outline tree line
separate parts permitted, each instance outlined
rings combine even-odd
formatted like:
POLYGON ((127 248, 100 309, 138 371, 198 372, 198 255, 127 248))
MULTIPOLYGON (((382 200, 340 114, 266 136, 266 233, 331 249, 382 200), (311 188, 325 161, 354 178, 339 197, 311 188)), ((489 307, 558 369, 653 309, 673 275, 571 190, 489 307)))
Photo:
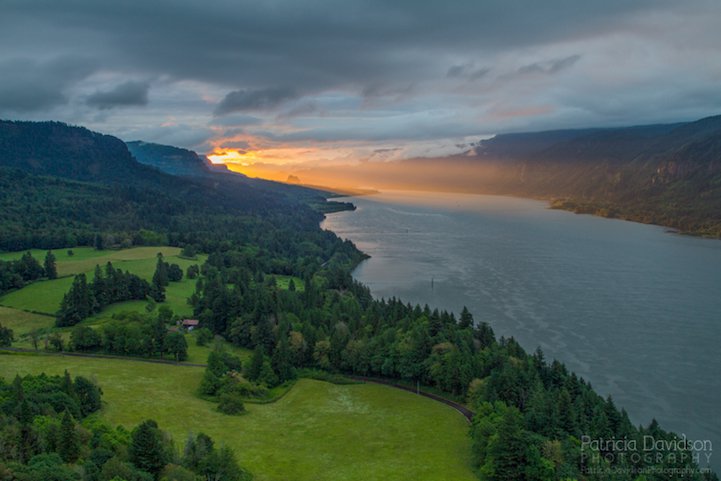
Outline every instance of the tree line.
POLYGON ((92 282, 87 282, 87 276, 83 273, 75 275, 71 288, 63 297, 60 308, 57 314, 56 327, 65 327, 72 326, 78 323, 113 303, 131 300, 143 300, 150 294, 151 290, 150 284, 138 276, 114 267, 111 262, 107 262, 104 270, 96 266, 92 282))
POLYGON ((95 329, 91 327, 81 325, 74 327, 70 334, 70 341, 66 348, 71 351, 82 352, 98 352, 116 355, 156 358, 163 358, 168 357, 176 361, 185 361, 188 356, 188 345, 182 331, 176 324, 177 319, 170 308, 166 306, 161 306, 156 315, 127 312, 114 314, 111 321, 95 329))
POLYGON ((30 252, 24 253, 20 259, 12 261, 4 261, 0 260, 0 295, 10 290, 19 289, 32 282, 42 278, 53 279, 57 278, 57 273, 56 260, 52 251, 48 251, 42 265, 34 258, 30 252))

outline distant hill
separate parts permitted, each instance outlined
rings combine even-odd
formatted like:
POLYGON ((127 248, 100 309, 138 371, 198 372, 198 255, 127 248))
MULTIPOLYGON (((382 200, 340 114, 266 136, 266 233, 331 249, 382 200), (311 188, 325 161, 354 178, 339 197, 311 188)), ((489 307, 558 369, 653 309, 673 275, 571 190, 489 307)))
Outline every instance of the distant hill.
POLYGON ((139 141, 126 142, 128 150, 138 162, 154 167, 162 171, 173 175, 184 176, 207 177, 219 172, 223 172, 230 173, 224 165, 222 169, 215 169, 210 166, 208 161, 193 151, 177 147, 139 141))
POLYGON ((94 132, 82 127, 74 127, 58 122, 25 122, 0 120, 0 165, 19 169, 29 173, 56 176, 81 181, 124 182, 131 178, 137 181, 148 177, 158 179, 154 171, 136 162, 122 141, 115 137, 94 132))
POLYGON ((329 212, 354 208, 350 203, 327 202, 326 198, 335 195, 320 188, 299 185, 292 183, 287 184, 256 178, 250 178, 240 173, 229 170, 226 166, 213 164, 204 156, 200 155, 193 151, 177 147, 140 141, 127 142, 127 147, 134 157, 142 164, 153 167, 168 174, 212 181, 215 187, 223 186, 227 188, 251 188, 277 196, 281 196, 304 201, 322 212, 329 212))
POLYGON ((440 158, 419 158, 402 161, 399 166, 385 165, 376 179, 387 173, 386 178, 403 179, 392 186, 378 183, 381 187, 412 188, 521 196, 550 200, 556 208, 667 226, 689 233, 721 238, 721 115, 692 122, 602 129, 586 129, 504 134, 479 142, 472 150, 462 155, 440 158))
POLYGON ((482 142, 475 150, 477 163, 496 166, 501 174, 496 185, 484 187, 514 194, 554 198, 554 207, 669 226, 687 232, 717 237, 721 237, 721 115, 687 123, 620 128, 501 135, 482 142))
MULTIPOLYGON (((95 236, 101 234, 111 241, 110 245, 180 244, 190 242, 200 245, 233 236, 241 243, 263 232, 263 222, 270 220, 296 230, 316 229, 323 210, 347 208, 343 205, 325 205, 327 194, 315 190, 264 181, 254 181, 241 175, 212 173, 190 176, 176 176, 137 161, 121 139, 57 122, 30 122, 0 121, 0 213, 0 250, 91 245, 95 236)), ((155 145, 152 150, 164 152, 184 152, 180 163, 187 172, 201 172, 192 164, 199 159, 193 152, 155 145)))

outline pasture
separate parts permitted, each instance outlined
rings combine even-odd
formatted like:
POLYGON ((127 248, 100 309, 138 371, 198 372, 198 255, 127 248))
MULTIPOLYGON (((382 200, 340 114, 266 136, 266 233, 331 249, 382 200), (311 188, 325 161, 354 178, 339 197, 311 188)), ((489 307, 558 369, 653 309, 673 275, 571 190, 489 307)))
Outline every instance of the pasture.
POLYGON ((17 374, 37 373, 60 374, 67 368, 72 375, 83 375, 96 379, 104 391, 104 406, 100 415, 110 423, 130 427, 147 418, 154 419, 182 445, 189 433, 206 432, 217 441, 233 448, 242 464, 253 472, 257 481, 278 481, 290 479, 301 481, 348 481, 421 479, 425 481, 471 481, 476 479, 471 467, 468 427, 463 417, 451 408, 429 399, 385 386, 369 384, 338 385, 307 379, 300 379, 287 395, 273 404, 246 404, 248 413, 241 416, 226 416, 216 411, 214 404, 198 398, 194 393, 204 372, 202 368, 154 364, 130 360, 93 359, 38 355, 0 354, 0 375, 10 380, 17 374))

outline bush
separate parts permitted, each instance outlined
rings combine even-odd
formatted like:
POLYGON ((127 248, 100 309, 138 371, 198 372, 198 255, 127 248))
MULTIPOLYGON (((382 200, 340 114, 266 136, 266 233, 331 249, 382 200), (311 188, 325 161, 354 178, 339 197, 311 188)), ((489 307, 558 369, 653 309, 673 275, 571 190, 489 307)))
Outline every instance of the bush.
POLYGON ((14 338, 14 334, 12 329, 4 327, 0 323, 0 347, 7 347, 11 346, 14 338))
POLYGON ((196 344, 199 346, 205 346, 213 340, 213 333, 207 328, 201 328, 196 331, 196 344))
POLYGON ((219 399, 218 410, 224 414, 233 415, 237 415, 241 414, 245 412, 244 404, 240 395, 236 393, 227 392, 220 395, 219 399))

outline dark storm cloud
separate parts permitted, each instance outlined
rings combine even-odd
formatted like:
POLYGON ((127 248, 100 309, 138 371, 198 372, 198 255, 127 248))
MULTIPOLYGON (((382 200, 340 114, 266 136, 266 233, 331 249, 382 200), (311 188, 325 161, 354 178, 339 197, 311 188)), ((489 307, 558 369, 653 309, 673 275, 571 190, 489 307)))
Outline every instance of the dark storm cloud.
POLYGON ((110 90, 104 91, 97 91, 88 97, 86 103, 90 106, 103 110, 126 106, 143 106, 148 104, 148 91, 150 86, 148 82, 127 81, 110 90))
POLYGON ((239 114, 250 113, 264 124, 279 122, 275 136, 284 139, 359 139, 365 131, 370 139, 408 132, 413 138, 475 131, 490 132, 511 128, 552 127, 563 124, 603 125, 610 117, 588 98, 602 92, 615 117, 624 116, 632 122, 674 120, 707 114, 721 99, 717 86, 721 73, 718 30, 721 8, 718 0, 586 0, 452 0, 445 2, 425 0, 358 0, 341 2, 328 0, 208 0, 171 0, 108 2, 93 0, 3 0, 0 10, 0 111, 39 112, 53 106, 73 121, 84 120, 76 105, 102 107, 117 130, 140 119, 147 124, 164 122, 164 116, 186 116, 177 120, 191 128, 210 125, 248 126, 239 114), (157 89, 142 114, 133 110, 109 109, 112 105, 143 105, 142 89, 113 91, 84 80, 95 71, 107 76, 100 85, 116 85, 129 78, 153 78, 166 83, 157 89), (56 59, 79 55, 92 61, 69 72, 58 67, 56 59), (423 118, 422 129, 392 124, 387 111, 392 109, 398 123, 415 114, 423 118), (325 125, 294 125, 298 118, 325 118, 325 125), (700 92, 704 97, 688 110, 688 91, 700 92), (503 123, 488 112, 509 111, 503 123), (187 93, 195 94, 196 103, 183 103, 187 93), (367 112, 375 112, 381 121, 365 119, 367 112), (535 117, 522 117, 522 112, 536 112, 535 117), (25 65, 9 65, 23 57, 25 65))
POLYGON ((554 41, 570 37, 592 36, 633 13, 676 3, 665 0, 608 0, 601 2, 508 0, 451 2, 370 0, 350 2, 280 0, 272 2, 230 1, 201 2, 172 0, 114 2, 37 0, 33 2, 10 0, 3 4, 4 14, 0 23, 6 35, 19 35, 33 25, 33 36, 24 35, 25 49, 42 52, 50 41, 54 48, 86 52, 107 60, 107 67, 140 69, 184 79, 189 78, 251 89, 261 89, 278 84, 278 79, 289 80, 300 94, 343 86, 357 85, 360 90, 380 84, 410 81, 420 75, 429 76, 436 68, 432 58, 443 51, 461 55, 554 41))
POLYGON ((91 74, 95 68, 92 62, 86 58, 72 57, 61 57, 41 62, 28 58, 14 58, 4 59, 0 58, 0 111, 24 112, 45 110, 68 102, 67 90, 76 83, 91 74))
POLYGON ((246 89, 229 92, 218 105, 215 110, 216 115, 223 115, 235 112, 267 110, 271 109, 287 101, 298 97, 293 89, 287 88, 266 88, 257 90, 246 89))

